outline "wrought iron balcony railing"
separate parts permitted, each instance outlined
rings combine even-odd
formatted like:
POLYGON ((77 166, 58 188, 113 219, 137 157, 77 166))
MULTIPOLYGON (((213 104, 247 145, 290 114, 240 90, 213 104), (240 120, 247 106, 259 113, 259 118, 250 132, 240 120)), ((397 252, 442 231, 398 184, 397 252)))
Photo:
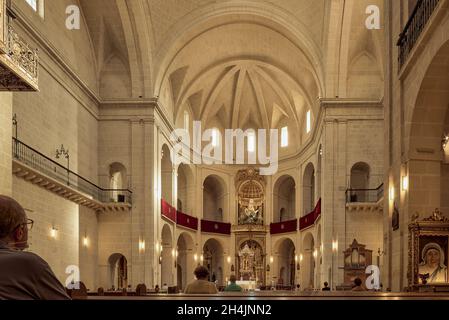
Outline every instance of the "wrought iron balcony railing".
POLYGON ((11 25, 8 26, 7 49, 7 54, 11 59, 12 61, 16 63, 18 67, 22 69, 33 79, 38 79, 38 68, 39 62, 38 53, 38 49, 33 49, 16 33, 11 25))
POLYGON ((49 158, 38 151, 18 140, 13 137, 12 149, 13 147, 13 159, 20 162, 37 171, 66 185, 71 188, 83 193, 102 203, 110 203, 115 202, 132 204, 132 192, 127 189, 104 189, 98 186, 49 158))
POLYGON ((414 47, 433 13, 438 4, 439 4, 440 0, 418 0, 417 4, 405 27, 403 31, 400 35, 397 44, 399 47, 399 55, 398 59, 400 68, 404 65, 408 58, 410 53, 414 47))
POLYGON ((382 183, 378 188, 374 189, 350 189, 346 190, 346 203, 376 203, 382 199, 384 195, 384 186, 382 183))

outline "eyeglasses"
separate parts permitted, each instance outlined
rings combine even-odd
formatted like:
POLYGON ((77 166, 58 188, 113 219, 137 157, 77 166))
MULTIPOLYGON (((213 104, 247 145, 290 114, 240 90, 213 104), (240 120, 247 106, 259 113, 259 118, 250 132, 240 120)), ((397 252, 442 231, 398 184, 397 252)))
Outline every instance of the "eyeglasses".
POLYGON ((35 222, 31 219, 29 219, 27 218, 25 223, 22 223, 18 225, 15 229, 19 228, 21 226, 26 225, 26 226, 28 230, 28 231, 32 230, 34 223, 35 222))

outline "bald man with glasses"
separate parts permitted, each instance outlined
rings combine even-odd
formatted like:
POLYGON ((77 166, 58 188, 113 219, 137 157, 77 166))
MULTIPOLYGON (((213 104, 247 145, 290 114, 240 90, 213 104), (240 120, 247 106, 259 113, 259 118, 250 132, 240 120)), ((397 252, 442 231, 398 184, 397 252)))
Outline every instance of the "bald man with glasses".
POLYGON ((13 199, 9 197, 0 195, 0 300, 65 300, 70 299, 63 286, 58 280, 47 263, 41 258, 35 254, 22 251, 28 248, 28 232, 33 228, 33 221, 27 217, 23 208, 13 199))

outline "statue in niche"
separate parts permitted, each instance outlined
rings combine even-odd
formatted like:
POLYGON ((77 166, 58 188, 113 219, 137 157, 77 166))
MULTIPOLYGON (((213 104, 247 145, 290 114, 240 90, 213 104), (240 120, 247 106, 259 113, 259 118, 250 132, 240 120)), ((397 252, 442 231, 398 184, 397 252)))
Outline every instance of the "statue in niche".
POLYGON ((250 199, 247 207, 243 207, 242 213, 240 217, 240 224, 262 224, 263 220, 262 216, 260 212, 260 208, 255 206, 254 201, 253 199, 250 199))

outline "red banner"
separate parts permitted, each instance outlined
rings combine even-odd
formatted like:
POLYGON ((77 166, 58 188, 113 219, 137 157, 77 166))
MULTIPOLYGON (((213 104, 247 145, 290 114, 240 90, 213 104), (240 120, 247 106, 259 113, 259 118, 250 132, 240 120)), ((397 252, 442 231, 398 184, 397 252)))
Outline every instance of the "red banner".
POLYGON ((177 211, 176 217, 176 221, 177 225, 178 225, 189 228, 195 230, 199 229, 198 228, 198 219, 196 218, 186 214, 179 211, 177 211))
POLYGON ((302 230, 311 226, 314 225, 314 224, 320 215, 321 213, 321 200, 320 198, 315 208, 312 212, 301 218, 300 219, 299 225, 299 229, 302 230))
POLYGON ((215 221, 201 220, 201 231, 204 232, 222 234, 226 235, 230 235, 231 233, 231 224, 229 223, 217 222, 215 221))
POLYGON ((174 222, 176 222, 176 209, 174 208, 163 199, 161 199, 161 212, 162 216, 164 216, 174 222))
POLYGON ((297 230, 298 222, 296 218, 295 220, 285 221, 277 223, 271 223, 270 226, 270 234, 280 234, 285 233, 294 232, 297 230))

